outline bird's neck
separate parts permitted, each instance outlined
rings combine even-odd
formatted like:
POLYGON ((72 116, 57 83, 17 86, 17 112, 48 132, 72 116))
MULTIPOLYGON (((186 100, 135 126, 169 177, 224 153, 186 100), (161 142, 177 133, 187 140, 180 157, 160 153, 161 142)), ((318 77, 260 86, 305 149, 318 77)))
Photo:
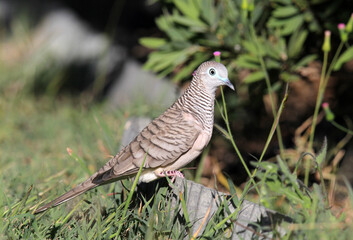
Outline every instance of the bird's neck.
POLYGON ((214 119, 214 108, 215 90, 210 91, 198 81, 193 80, 190 85, 185 91, 183 95, 177 100, 178 106, 183 106, 182 110, 187 112, 193 115, 203 126, 208 131, 212 132, 214 119))

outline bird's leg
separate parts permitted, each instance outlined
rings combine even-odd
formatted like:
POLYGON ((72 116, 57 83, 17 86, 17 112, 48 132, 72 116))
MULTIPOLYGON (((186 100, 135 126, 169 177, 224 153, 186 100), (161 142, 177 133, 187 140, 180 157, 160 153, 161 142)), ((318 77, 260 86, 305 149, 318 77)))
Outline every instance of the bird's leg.
POLYGON ((163 171, 156 174, 157 176, 162 177, 166 176, 171 177, 172 177, 171 182, 173 183, 176 177, 184 178, 184 176, 180 171, 174 170, 169 170, 167 171, 163 171))

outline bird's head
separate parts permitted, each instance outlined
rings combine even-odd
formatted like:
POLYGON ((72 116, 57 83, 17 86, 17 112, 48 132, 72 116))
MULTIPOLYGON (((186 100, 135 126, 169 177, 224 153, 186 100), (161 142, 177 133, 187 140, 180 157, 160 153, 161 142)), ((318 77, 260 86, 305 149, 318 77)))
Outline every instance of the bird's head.
POLYGON ((201 81, 205 87, 211 90, 215 91, 218 87, 222 85, 226 85, 232 89, 233 90, 234 90, 234 86, 233 85, 228 78, 228 72, 226 68, 223 64, 216 62, 212 61, 208 61, 203 63, 202 63, 194 73, 194 77, 197 81, 201 81))

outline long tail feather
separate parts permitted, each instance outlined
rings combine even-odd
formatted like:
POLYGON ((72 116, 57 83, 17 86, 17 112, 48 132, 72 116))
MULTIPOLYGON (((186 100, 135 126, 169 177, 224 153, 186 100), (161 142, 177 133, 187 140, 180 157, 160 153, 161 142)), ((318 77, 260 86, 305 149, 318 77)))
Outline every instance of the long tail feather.
POLYGON ((91 177, 84 182, 80 184, 76 187, 59 197, 47 204, 35 210, 34 214, 37 214, 45 211, 52 207, 58 206, 59 205, 65 202, 82 194, 89 190, 98 186, 100 185, 98 184, 93 183, 91 177))

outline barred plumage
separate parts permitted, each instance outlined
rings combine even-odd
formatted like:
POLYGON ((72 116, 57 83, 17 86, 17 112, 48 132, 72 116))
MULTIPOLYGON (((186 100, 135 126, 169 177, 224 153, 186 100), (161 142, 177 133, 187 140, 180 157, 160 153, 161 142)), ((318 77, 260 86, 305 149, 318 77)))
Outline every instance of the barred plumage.
POLYGON ((69 200, 95 187, 135 175, 138 171, 145 157, 146 159, 140 181, 147 182, 152 181, 163 176, 165 172, 170 176, 182 176, 182 174, 176 170, 184 166, 197 157, 208 143, 212 135, 214 116, 214 106, 215 92, 218 86, 222 85, 226 85, 234 90, 233 86, 228 79, 228 73, 226 68, 222 64, 210 61, 201 64, 195 72, 190 85, 175 103, 161 115, 144 128, 138 136, 100 169, 83 183, 51 202, 37 209, 34 213, 39 213, 69 200))

